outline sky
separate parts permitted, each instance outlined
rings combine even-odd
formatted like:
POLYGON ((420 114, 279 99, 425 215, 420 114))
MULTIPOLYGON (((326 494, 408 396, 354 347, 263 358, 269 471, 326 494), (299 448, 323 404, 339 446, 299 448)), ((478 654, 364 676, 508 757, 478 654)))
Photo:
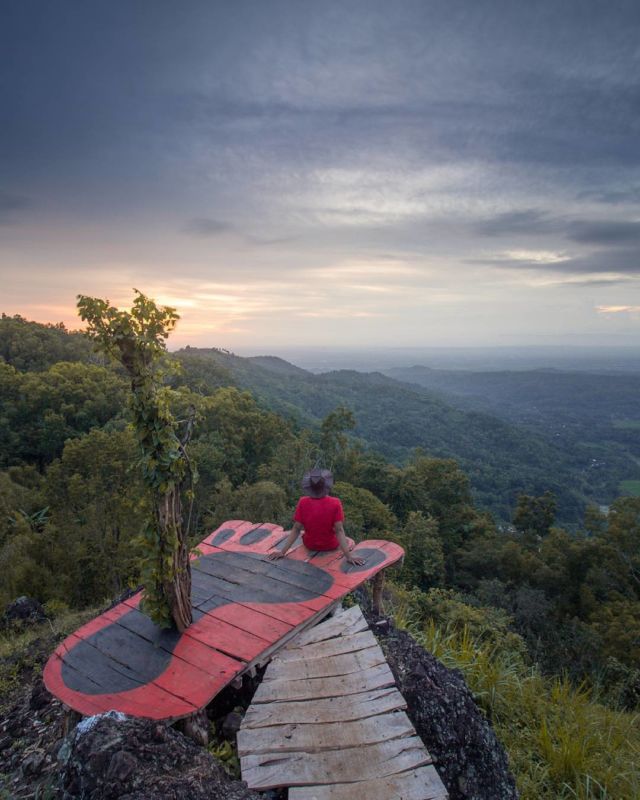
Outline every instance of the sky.
POLYGON ((393 0, 289 0, 181 0, 0 0, 0 311, 77 328, 76 294, 105 297, 120 308, 131 304, 134 287, 178 310, 182 318, 171 343, 261 351, 287 346, 635 345, 640 340, 640 2, 581 0, 393 0))

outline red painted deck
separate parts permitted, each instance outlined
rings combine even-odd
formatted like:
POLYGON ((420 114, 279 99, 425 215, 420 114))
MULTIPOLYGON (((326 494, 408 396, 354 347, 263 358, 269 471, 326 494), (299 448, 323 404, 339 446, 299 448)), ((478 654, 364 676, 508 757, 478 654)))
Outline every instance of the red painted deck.
POLYGON ((405 552, 397 545, 380 539, 360 542, 354 552, 366 560, 363 566, 348 565, 339 551, 319 553, 308 550, 298 541, 284 559, 273 562, 266 559, 266 553, 286 538, 286 532, 279 526, 229 520, 199 544, 200 555, 192 562, 192 598, 194 622, 184 634, 158 628, 139 610, 140 592, 93 620, 68 637, 52 654, 43 672, 46 688, 70 707, 86 715, 112 710, 155 719, 176 719, 188 715, 208 704, 214 696, 252 663, 268 655, 343 596, 381 570, 400 560, 405 552))

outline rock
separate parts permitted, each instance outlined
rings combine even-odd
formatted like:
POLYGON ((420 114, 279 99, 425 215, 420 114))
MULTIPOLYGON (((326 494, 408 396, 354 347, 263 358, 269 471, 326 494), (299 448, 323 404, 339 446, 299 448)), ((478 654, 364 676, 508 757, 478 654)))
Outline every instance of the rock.
POLYGON ((51 698, 51 696, 45 687, 43 681, 40 679, 37 680, 32 689, 30 695, 29 706, 31 710, 39 710, 47 706, 51 698))
POLYGON ((138 761, 133 755, 121 749, 112 756, 106 775, 106 780, 110 782, 125 783, 138 766, 138 761))
POLYGON ((173 728, 162 726, 151 720, 133 718, 112 714, 103 714, 83 721, 71 739, 71 752, 60 774, 60 786, 64 800, 87 798, 94 800, 115 800, 119 798, 130 800, 153 800, 160 798, 187 800, 259 800, 259 795, 247 789, 246 785, 228 777, 221 765, 209 753, 173 728))
POLYGON ((23 761, 21 767, 23 775, 36 775, 40 773, 45 762, 45 753, 39 750, 30 753, 23 761))
POLYGON ((242 723, 243 716, 237 712, 229 712, 224 719, 222 725, 222 732, 224 737, 228 739, 233 739, 239 730, 242 723))
POLYGON ((377 628, 369 617, 366 596, 359 594, 363 610, 380 642, 399 689, 407 702, 407 713, 434 760, 438 772, 450 795, 450 800, 515 800, 519 797, 504 748, 497 739, 491 725, 477 705, 461 673, 447 668, 423 648, 405 631, 396 629, 391 622, 386 632, 377 628))
POLYGON ((47 619, 43 606, 36 600, 25 596, 21 596, 8 605, 0 621, 1 627, 7 627, 15 625, 24 626, 43 622, 47 619))
POLYGON ((376 634, 387 634, 390 629, 390 620, 387 618, 382 618, 373 623, 373 629, 376 634))

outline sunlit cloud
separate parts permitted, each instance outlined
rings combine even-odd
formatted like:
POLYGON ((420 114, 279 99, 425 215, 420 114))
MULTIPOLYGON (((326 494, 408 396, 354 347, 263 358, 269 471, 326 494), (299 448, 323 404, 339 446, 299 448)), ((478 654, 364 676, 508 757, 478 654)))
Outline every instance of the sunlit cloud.
POLYGON ((602 286, 603 285, 616 285, 622 283, 630 283, 636 280, 634 276, 626 275, 618 273, 611 273, 605 272, 598 273, 567 275, 559 275, 556 273, 549 275, 530 275, 522 280, 527 286, 543 288, 563 287, 567 288, 576 287, 581 287, 585 288, 602 286))
POLYGON ((316 311, 297 311, 295 316, 319 319, 350 319, 373 318, 386 316, 384 314, 377 312, 362 311, 345 309, 340 310, 334 309, 320 309, 316 311))
POLYGON ((595 307, 598 314, 633 314, 640 313, 640 305, 603 305, 595 307))
POLYGON ((570 256, 564 253, 544 250, 509 250, 495 255, 494 258, 507 261, 524 262, 531 262, 537 264, 555 264, 564 262, 570 260, 570 256))

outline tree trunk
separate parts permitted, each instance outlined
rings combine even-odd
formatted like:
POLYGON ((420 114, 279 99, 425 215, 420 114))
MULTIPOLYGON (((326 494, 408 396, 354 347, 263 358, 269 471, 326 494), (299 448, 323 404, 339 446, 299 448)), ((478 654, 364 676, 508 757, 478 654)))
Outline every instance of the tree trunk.
POLYGON ((182 524, 181 500, 179 487, 175 487, 161 498, 157 508, 159 528, 164 542, 174 542, 174 533, 177 544, 172 554, 174 579, 163 584, 164 595, 167 599, 172 617, 179 632, 183 632, 192 623, 191 588, 191 574, 187 536, 182 524))

